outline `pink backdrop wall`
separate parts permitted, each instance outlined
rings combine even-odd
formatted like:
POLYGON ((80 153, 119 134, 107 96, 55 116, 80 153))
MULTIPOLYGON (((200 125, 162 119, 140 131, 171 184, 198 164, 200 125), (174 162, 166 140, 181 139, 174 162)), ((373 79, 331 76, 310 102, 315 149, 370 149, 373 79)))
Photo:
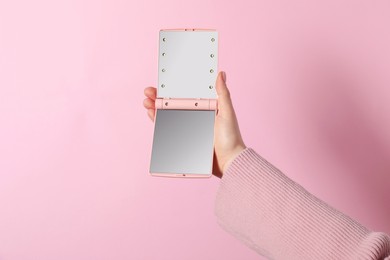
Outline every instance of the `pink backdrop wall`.
POLYGON ((43 0, 31 1, 0 1, 0 260, 31 259, 258 259, 257 255, 220 229, 213 214, 214 200, 219 181, 215 178, 202 180, 152 178, 147 175, 153 127, 142 106, 143 88, 157 83, 158 30, 162 28, 194 27, 219 29, 220 37, 220 68, 226 71, 245 142, 316 195, 373 229, 390 232, 390 196, 388 191, 390 182, 390 32, 390 1, 288 0, 264 1, 153 0, 137 1, 111 0, 55 1, 43 0))

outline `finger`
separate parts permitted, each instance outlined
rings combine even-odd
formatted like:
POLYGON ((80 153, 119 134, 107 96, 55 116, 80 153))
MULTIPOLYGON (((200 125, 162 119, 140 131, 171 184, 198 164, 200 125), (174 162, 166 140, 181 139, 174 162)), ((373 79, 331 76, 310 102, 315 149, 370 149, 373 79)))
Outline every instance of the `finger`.
POLYGON ((145 96, 146 96, 151 99, 154 100, 156 99, 157 92, 156 88, 152 87, 148 87, 146 88, 145 88, 144 92, 145 96))
POLYGON ((154 121, 155 114, 155 110, 153 109, 148 109, 147 112, 148 115, 151 120, 154 121))
POLYGON ((144 107, 147 109, 154 109, 155 107, 155 101, 149 98, 145 98, 143 102, 144 107))
POLYGON ((221 113, 227 115, 231 113, 234 113, 234 111, 231 100, 230 93, 226 85, 226 73, 222 71, 221 71, 218 75, 216 82, 216 89, 218 97, 218 108, 219 112, 217 113, 221 113))

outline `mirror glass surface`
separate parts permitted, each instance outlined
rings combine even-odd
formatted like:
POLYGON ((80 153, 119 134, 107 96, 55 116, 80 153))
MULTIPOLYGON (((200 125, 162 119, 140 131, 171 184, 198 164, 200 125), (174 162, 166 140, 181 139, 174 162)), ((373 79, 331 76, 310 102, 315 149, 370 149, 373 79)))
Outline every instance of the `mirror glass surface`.
POLYGON ((197 174, 210 175, 212 172, 213 148, 215 111, 189 110, 157 110, 153 141, 152 154, 150 169, 150 173, 197 174))

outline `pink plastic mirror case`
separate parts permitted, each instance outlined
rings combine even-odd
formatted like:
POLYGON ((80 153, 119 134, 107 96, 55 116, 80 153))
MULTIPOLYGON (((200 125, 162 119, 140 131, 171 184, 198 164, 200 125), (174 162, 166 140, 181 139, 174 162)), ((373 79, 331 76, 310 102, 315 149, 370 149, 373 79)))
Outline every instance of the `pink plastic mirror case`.
POLYGON ((173 29, 171 30, 161 30, 159 40, 159 56, 157 98, 155 102, 156 112, 150 170, 151 175, 155 176, 178 177, 193 177, 197 178, 210 177, 212 173, 214 146, 214 125, 217 107, 215 85, 218 68, 218 34, 216 30, 194 29, 173 29))

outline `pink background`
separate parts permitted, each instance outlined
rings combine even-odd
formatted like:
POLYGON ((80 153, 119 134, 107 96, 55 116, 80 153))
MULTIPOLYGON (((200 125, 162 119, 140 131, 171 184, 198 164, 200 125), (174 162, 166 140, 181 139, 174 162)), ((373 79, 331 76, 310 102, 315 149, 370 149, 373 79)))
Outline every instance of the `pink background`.
POLYGON ((388 191, 390 182, 390 32, 390 1, 288 0, 265 1, 149 0, 142 1, 106 0, 20 1, 0 1, 0 260, 34 259, 258 259, 257 255, 219 228, 213 213, 215 195, 219 184, 219 179, 197 180, 154 178, 147 175, 152 137, 152 125, 142 106, 144 87, 157 83, 158 30, 162 28, 192 27, 215 28, 220 32, 220 68, 226 71, 229 84, 245 142, 313 193, 372 229, 390 232, 390 196, 388 191))

